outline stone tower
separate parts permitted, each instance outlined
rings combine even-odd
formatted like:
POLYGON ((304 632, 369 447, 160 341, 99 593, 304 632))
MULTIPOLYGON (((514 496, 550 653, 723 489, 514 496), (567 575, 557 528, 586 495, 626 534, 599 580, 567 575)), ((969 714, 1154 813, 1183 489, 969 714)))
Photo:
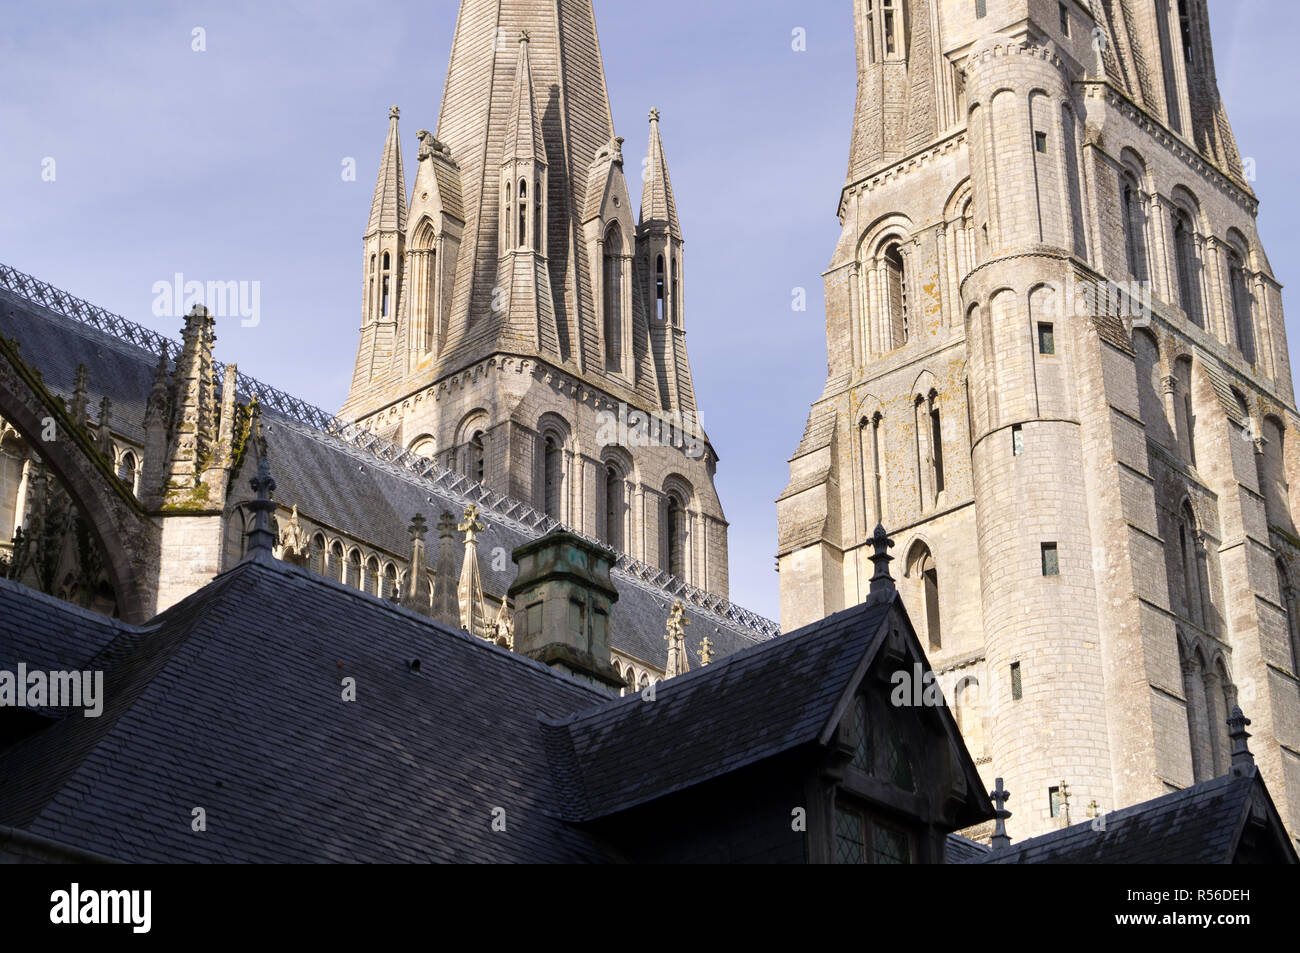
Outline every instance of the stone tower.
POLYGON ((394 107, 364 247, 364 306, 356 372, 341 416, 535 507, 571 527, 714 594, 728 592, 727 525, 713 483, 718 458, 701 425, 685 345, 683 239, 659 130, 659 113, 652 110, 638 224, 624 175, 623 142, 614 132, 590 0, 462 0, 436 135, 420 130, 418 165, 408 209, 394 107))
POLYGON ((900 543, 902 592, 986 781, 1002 775, 1020 804, 1009 826, 1018 838, 1083 818, 1085 804, 1113 810, 1227 771, 1226 714, 1237 700, 1256 722, 1260 766, 1293 833, 1300 830, 1300 649, 1294 592, 1300 546, 1294 527, 1297 417, 1279 291, 1255 229, 1257 202, 1217 94, 1205 0, 1151 0, 1124 4, 1046 0, 854 0, 858 45, 858 97, 847 180, 838 207, 843 232, 826 275, 829 375, 791 463, 791 481, 778 502, 782 623, 787 630, 866 599, 872 529, 881 522, 900 543))

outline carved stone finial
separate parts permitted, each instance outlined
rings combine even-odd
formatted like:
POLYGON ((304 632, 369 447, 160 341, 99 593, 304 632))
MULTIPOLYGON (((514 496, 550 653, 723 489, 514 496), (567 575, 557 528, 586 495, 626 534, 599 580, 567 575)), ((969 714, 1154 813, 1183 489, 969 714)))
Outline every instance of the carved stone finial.
POLYGON ((400 111, 398 105, 391 105, 389 115, 390 120, 398 119, 400 115, 400 111))
POLYGON ((867 605, 890 600, 895 596, 895 582, 889 570, 889 563, 895 558, 888 554, 888 549, 894 546, 894 542, 887 534, 882 524, 878 524, 870 540, 873 547, 873 554, 870 558, 876 569, 871 577, 867 605))
POLYGON ((1252 736, 1245 729, 1251 724, 1251 720, 1245 717, 1240 706, 1234 705, 1232 712, 1227 722, 1231 747, 1231 773, 1235 776, 1242 776, 1248 773, 1255 765, 1254 758, 1247 745, 1247 739, 1252 736))
POLYGON ((660 120, 661 113, 657 107, 652 107, 648 113, 650 122, 654 123, 660 120))
POLYGON ((1011 798, 1011 793, 1004 787, 1002 777, 997 777, 995 784, 995 789, 989 794, 995 805, 995 828, 991 840, 991 844, 994 850, 1006 849, 1012 843, 1005 827, 1005 821, 1011 816, 1011 812, 1005 808, 1005 803, 1011 798))
POLYGON ((711 661, 714 655, 713 644, 709 638, 705 637, 701 642, 698 652, 700 658, 701 666, 707 666, 711 661))
POLYGON ((257 495, 248 505, 253 514, 253 528, 248 533, 247 557, 262 561, 272 559, 276 536, 270 526, 270 519, 276 508, 273 496, 276 484, 270 472, 269 460, 261 430, 260 411, 255 403, 251 407, 252 416, 250 439, 255 439, 259 457, 257 476, 250 480, 250 486, 257 495))
POLYGON ((530 41, 530 31, 526 29, 521 31, 519 43, 523 44, 528 44, 530 41))
POLYGON ((477 534, 487 528, 479 519, 479 509, 475 504, 471 503, 464 508, 464 521, 456 527, 465 534, 465 540, 467 544, 476 542, 477 534))

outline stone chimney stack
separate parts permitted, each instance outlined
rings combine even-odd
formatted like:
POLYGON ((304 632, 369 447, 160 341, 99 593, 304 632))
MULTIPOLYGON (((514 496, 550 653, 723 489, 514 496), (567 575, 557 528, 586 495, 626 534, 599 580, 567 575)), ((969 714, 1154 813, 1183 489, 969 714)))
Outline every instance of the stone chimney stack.
POLYGON ((610 636, 610 612, 618 594, 609 576, 616 556, 613 552, 567 531, 555 531, 516 549, 513 554, 519 572, 508 593, 514 605, 514 650, 604 689, 619 689, 625 684, 611 663, 610 636))

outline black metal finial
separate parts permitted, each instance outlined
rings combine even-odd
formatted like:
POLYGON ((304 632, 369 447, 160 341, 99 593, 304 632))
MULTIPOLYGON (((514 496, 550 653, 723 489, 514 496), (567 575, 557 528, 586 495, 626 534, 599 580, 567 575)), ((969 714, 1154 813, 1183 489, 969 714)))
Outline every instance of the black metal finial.
POLYGON ((894 546, 894 542, 887 534, 882 524, 878 524, 870 540, 873 547, 873 555, 870 557, 875 567, 874 573, 870 580, 870 587, 867 600, 868 604, 891 600, 895 594, 894 580, 889 570, 889 563, 895 558, 888 554, 888 549, 894 546))
POLYGON ((1244 776, 1255 766, 1254 758, 1247 745, 1247 739, 1252 736, 1245 729, 1252 721, 1246 717, 1239 705, 1235 705, 1227 721, 1231 746, 1231 773, 1235 776, 1244 776))
POLYGON ((1005 804, 1011 797, 1010 792, 1004 787, 1002 777, 997 777, 994 790, 989 793, 995 805, 995 815, 996 819, 994 832, 991 839, 991 844, 994 850, 1009 849, 1011 842, 1005 826, 1005 821, 1011 816, 1011 812, 1005 808, 1005 804))

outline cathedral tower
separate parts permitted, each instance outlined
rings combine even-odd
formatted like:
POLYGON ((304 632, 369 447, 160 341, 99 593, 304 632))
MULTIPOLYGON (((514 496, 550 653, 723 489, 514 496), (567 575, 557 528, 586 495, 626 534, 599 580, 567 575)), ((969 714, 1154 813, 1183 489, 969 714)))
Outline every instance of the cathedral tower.
POLYGON ((787 630, 866 598, 871 532, 880 521, 901 544, 903 593, 971 749, 989 780, 1002 775, 1021 805, 1010 825, 1020 838, 1080 818, 1092 801, 1105 812, 1226 771, 1226 714, 1238 700, 1256 722, 1261 767, 1293 831, 1300 830, 1300 649, 1293 585, 1300 556, 1294 529, 1297 419, 1279 292, 1254 227, 1258 207, 1217 93, 1205 0, 1153 0, 1130 4, 996 0, 854 0, 858 42, 858 98, 847 180, 838 205, 843 232, 825 277, 830 374, 791 463, 791 481, 778 503, 783 625, 787 630))
POLYGON ((581 532, 711 593, 727 594, 727 525, 713 483, 718 458, 700 423, 685 345, 682 236, 655 111, 652 116, 638 224, 624 174, 623 141, 614 131, 590 0, 462 0, 436 135, 420 130, 417 173, 408 214, 394 107, 365 245, 365 299, 356 374, 341 416, 539 509, 581 532))

